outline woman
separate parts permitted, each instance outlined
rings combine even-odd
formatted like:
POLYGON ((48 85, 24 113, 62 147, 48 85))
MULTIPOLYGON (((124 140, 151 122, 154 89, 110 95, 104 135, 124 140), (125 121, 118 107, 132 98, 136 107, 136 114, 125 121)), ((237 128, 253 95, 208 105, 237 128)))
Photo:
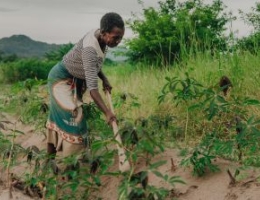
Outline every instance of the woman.
POLYGON ((91 96, 96 104, 105 115, 108 123, 110 123, 117 118, 106 105, 101 96, 98 89, 98 77, 102 80, 104 89, 110 92, 112 88, 108 80, 101 69, 105 56, 108 47, 116 47, 121 41, 125 30, 123 21, 120 15, 113 13, 107 13, 102 18, 100 22, 100 29, 93 30, 89 32, 63 57, 62 61, 53 67, 48 76, 48 86, 50 97, 50 114, 46 125, 48 130, 47 135, 47 153, 54 158, 57 151, 61 150, 64 157, 82 152, 86 148, 87 140, 86 112, 85 114, 82 108, 82 96, 87 88, 91 96))

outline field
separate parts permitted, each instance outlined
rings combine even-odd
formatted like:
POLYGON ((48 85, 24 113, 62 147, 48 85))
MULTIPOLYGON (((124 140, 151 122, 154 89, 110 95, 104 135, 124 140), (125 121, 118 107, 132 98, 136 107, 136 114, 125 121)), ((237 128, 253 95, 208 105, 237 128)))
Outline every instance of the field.
MULTIPOLYGON (((0 142, 1 158, 0 199, 9 199, 11 193, 15 199, 102 199, 106 200, 123 199, 169 199, 192 200, 206 199, 215 200, 223 199, 227 200, 246 199, 255 200, 259 198, 259 140, 260 135, 259 126, 259 103, 260 95, 257 91, 260 87, 259 74, 260 56, 247 53, 212 55, 204 53, 168 68, 158 68, 154 66, 122 64, 115 66, 105 66, 104 70, 113 87, 112 98, 119 123, 120 132, 133 169, 127 173, 119 173, 118 168, 118 160, 112 130, 105 123, 103 117, 93 104, 87 93, 85 97, 86 107, 91 114, 88 123, 91 140, 91 148, 90 159, 86 162, 82 163, 79 171, 69 170, 70 180, 64 180, 64 174, 54 175, 49 167, 44 166, 44 161, 46 157, 44 124, 47 117, 48 97, 44 81, 32 80, 16 84, 1 84, 0 106, 0 142), (94 162, 98 157, 100 164, 94 172, 90 173, 94 162), (223 76, 227 77, 230 83, 219 86, 223 76), (133 135, 137 136, 138 140, 133 139, 133 135), (140 176, 136 178, 138 172, 140 176)), ((75 163, 77 156, 63 161, 65 163, 75 163)))

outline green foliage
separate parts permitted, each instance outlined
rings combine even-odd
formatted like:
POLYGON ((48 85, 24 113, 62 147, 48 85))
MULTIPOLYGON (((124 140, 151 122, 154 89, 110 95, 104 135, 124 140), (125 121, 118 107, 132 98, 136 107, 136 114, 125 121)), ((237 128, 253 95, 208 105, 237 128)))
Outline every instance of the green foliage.
POLYGON ((127 41, 127 44, 131 50, 130 57, 133 61, 143 61, 164 66, 170 65, 174 60, 182 59, 186 56, 191 55, 200 51, 211 50, 213 53, 215 49, 224 50, 227 46, 223 32, 227 23, 231 18, 224 11, 225 7, 222 1, 215 1, 210 5, 205 4, 200 0, 190 0, 182 3, 178 3, 174 0, 168 0, 165 2, 159 2, 159 9, 151 8, 144 9, 142 20, 137 18, 127 23, 136 35, 138 36, 127 41))
POLYGON ((247 51, 248 51, 253 54, 257 54, 259 52, 260 42, 260 31, 259 33, 251 34, 250 36, 246 37, 243 38, 238 40, 238 42, 236 46, 237 46, 236 48, 240 50, 247 51))
POLYGON ((47 92, 47 87, 45 90, 46 81, 39 80, 33 79, 27 79, 26 81, 18 82, 12 86, 8 92, 9 98, 8 96, 5 102, 4 102, 2 110, 5 112, 11 113, 15 112, 15 114, 20 116, 20 121, 26 124, 34 124, 36 130, 45 134, 45 125, 47 118, 49 108, 44 97, 47 92))
POLYGON ((162 103, 166 97, 169 93, 173 94, 172 100, 177 101, 177 105, 182 101, 187 101, 198 98, 201 96, 201 90, 203 87, 199 82, 192 78, 190 78, 188 73, 185 73, 185 79, 182 80, 177 77, 172 77, 174 78, 167 77, 165 78, 167 82, 164 86, 161 92, 161 94, 158 98, 159 103, 162 103))
POLYGON ((118 64, 116 62, 108 58, 106 58, 103 64, 105 66, 115 66, 118 64))
POLYGON ((52 62, 41 60, 30 58, 32 59, 22 59, 12 62, 6 63, 2 65, 0 70, 2 71, 3 77, 3 81, 7 83, 14 83, 18 81, 24 81, 27 79, 47 79, 48 74, 50 69, 54 66, 55 62, 52 62))
POLYGON ((212 160, 215 159, 215 156, 208 155, 195 150, 192 155, 189 159, 189 160, 193 166, 193 175, 203 176, 206 172, 207 168, 208 169, 213 172, 215 172, 219 171, 219 169, 216 165, 212 164, 212 160))
POLYGON ((48 74, 50 70, 58 61, 62 60, 62 58, 73 46, 73 44, 69 43, 70 44, 62 45, 59 49, 50 51, 45 54, 46 59, 45 60, 41 60, 36 58, 31 58, 17 59, 17 57, 13 55, 14 56, 7 56, 4 54, 0 54, 0 61, 2 58, 2 63, 0 69, 2 72, 2 80, 0 81, 7 83, 14 83, 18 81, 24 81, 27 79, 42 79, 46 80, 48 76, 48 74))
POLYGON ((218 156, 236 160, 243 162, 257 162, 254 155, 258 154, 257 148, 260 135, 259 124, 259 119, 255 119, 248 111, 248 106, 259 106, 260 104, 259 100, 246 97, 231 95, 227 98, 226 88, 228 92, 228 88, 231 84, 220 87, 214 86, 205 87, 186 73, 185 74, 186 78, 182 80, 176 77, 172 78, 167 77, 167 82, 162 90, 162 94, 159 98, 160 102, 164 101, 167 95, 172 95, 171 101, 174 102, 181 103, 183 100, 188 108, 188 112, 196 113, 193 118, 189 119, 189 123, 196 123, 196 129, 191 130, 193 133, 197 131, 199 133, 203 131, 205 132, 200 142, 192 152, 192 155, 183 160, 183 165, 193 165, 193 174, 200 176, 204 175, 207 171, 207 169, 214 172, 218 170, 218 167, 211 162, 218 156), (200 116, 199 120, 196 119, 200 116))
POLYGON ((255 32, 259 32, 260 30, 260 3, 258 2, 256 2, 254 7, 251 8, 251 12, 247 13, 244 13, 244 12, 240 10, 240 14, 241 14, 243 19, 248 25, 253 26, 253 27, 255 31, 255 32))
POLYGON ((46 53, 45 56, 47 59, 47 60, 52 61, 57 61, 55 62, 61 61, 64 55, 71 50, 71 49, 74 45, 71 43, 66 44, 62 45, 59 49, 55 50, 53 50, 49 52, 46 53))
POLYGON ((258 53, 260 46, 260 3, 257 2, 254 7, 251 8, 251 12, 245 13, 244 12, 240 10, 240 14, 244 22, 250 26, 254 27, 253 28, 253 32, 248 36, 238 40, 237 48, 246 51, 248 51, 254 54, 258 53))
POLYGON ((3 62, 4 63, 13 62, 17 60, 18 58, 19 57, 15 54, 7 54, 7 55, 2 51, 0 51, 0 63, 3 62))

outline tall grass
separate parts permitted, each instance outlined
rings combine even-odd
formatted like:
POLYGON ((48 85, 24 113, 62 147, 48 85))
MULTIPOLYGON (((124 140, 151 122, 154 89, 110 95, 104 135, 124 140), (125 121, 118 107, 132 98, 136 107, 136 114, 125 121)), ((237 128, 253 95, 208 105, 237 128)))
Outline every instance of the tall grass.
MULTIPOLYGON (((224 75, 229 77, 233 85, 231 94, 238 96, 247 96, 256 99, 260 99, 260 95, 258 91, 260 85, 259 74, 260 76, 259 66, 260 56, 251 54, 246 52, 240 53, 220 53, 213 56, 208 52, 191 57, 188 57, 185 62, 177 63, 168 68, 157 68, 153 66, 144 66, 140 65, 134 66, 121 64, 123 65, 112 67, 104 67, 104 70, 113 86, 113 95, 115 96, 121 93, 132 93, 137 97, 140 104, 139 108, 127 111, 126 116, 130 118, 136 119, 140 117, 147 117, 153 114, 171 114, 184 117, 184 105, 179 105, 177 108, 172 100, 166 101, 162 104, 159 105, 157 99, 160 94, 162 89, 166 82, 165 77, 176 77, 183 78, 186 72, 193 78, 202 84, 207 87, 217 87, 220 79, 224 75)), ((259 112, 255 107, 252 111, 253 115, 259 116, 259 112)), ((119 110, 115 112, 120 112, 119 110)))

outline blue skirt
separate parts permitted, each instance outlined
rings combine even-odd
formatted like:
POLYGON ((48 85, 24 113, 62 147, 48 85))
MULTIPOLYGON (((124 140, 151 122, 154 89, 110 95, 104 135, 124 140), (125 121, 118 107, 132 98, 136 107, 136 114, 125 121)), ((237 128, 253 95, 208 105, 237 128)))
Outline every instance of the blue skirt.
POLYGON ((85 80, 78 79, 69 74, 62 62, 60 62, 53 67, 49 73, 48 78, 48 90, 50 99, 50 111, 48 120, 46 125, 48 129, 57 132, 60 137, 70 143, 75 144, 87 144, 87 128, 86 113, 83 109, 83 103, 82 98, 83 94, 86 90, 85 80))

